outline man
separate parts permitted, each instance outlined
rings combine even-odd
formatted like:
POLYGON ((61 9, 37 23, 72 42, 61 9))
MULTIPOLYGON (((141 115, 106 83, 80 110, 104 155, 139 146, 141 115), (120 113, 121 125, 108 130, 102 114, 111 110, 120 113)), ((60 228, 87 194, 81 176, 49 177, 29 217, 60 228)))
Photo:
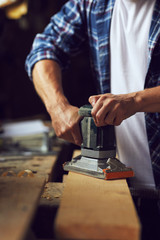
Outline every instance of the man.
POLYGON ((90 96, 89 101, 93 107, 92 114, 97 126, 103 126, 108 124, 115 125, 117 146, 119 156, 120 160, 127 165, 132 166, 135 172, 135 177, 130 180, 130 186, 140 189, 152 189, 160 187, 160 69, 159 65, 160 61, 160 0, 70 0, 63 7, 60 12, 51 18, 51 21, 42 34, 38 34, 34 41, 32 50, 27 59, 26 66, 29 75, 33 80, 36 89, 43 101, 51 117, 53 126, 58 137, 63 138, 78 145, 81 145, 81 137, 79 127, 80 118, 78 114, 78 108, 70 104, 64 95, 61 80, 61 69, 66 67, 69 56, 76 54, 81 48, 82 42, 87 41, 90 52, 90 56, 93 73, 93 77, 97 83, 97 88, 100 94, 96 96, 90 96))

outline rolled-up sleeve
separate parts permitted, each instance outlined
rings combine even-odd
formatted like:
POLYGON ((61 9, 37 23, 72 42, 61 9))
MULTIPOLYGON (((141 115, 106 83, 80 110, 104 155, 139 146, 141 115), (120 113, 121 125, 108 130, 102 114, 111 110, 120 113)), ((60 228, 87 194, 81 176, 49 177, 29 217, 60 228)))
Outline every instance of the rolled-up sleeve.
POLYGON ((32 48, 26 59, 25 66, 28 75, 32 80, 32 70, 36 62, 46 59, 51 59, 57 61, 61 67, 63 69, 67 67, 69 63, 70 56, 76 55, 80 51, 82 43, 85 41, 86 37, 84 24, 83 7, 82 0, 71 0, 66 3, 58 13, 51 18, 50 22, 46 28, 45 28, 43 33, 37 34, 33 42, 32 48))

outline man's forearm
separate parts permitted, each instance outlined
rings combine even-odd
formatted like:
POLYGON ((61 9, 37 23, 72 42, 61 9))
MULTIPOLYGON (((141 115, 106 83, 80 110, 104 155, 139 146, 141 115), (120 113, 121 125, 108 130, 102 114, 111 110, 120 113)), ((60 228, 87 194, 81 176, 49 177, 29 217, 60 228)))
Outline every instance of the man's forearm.
POLYGON ((158 87, 149 88, 142 91, 137 92, 136 95, 136 101, 138 105, 138 107, 137 111, 142 112, 160 112, 160 86, 156 86, 158 87))
POLYGON ((57 63, 52 60, 45 60, 37 62, 33 70, 33 81, 37 92, 43 101, 49 114, 51 118, 53 127, 57 136, 75 144, 80 145, 82 141, 79 126, 79 122, 81 118, 78 113, 78 108, 74 106, 70 105, 63 92, 61 77, 61 71, 60 67, 57 63))
POLYGON ((93 107, 92 111, 92 115, 94 118, 96 125, 100 127, 100 126, 104 126, 108 124, 119 125, 120 125, 122 121, 128 118, 138 112, 160 112, 160 86, 152 88, 151 88, 136 92, 125 94, 120 94, 116 95, 108 93, 109 94, 103 94, 95 96, 90 96, 89 101, 93 107))
POLYGON ((48 112, 50 112, 52 108, 60 102, 62 103, 64 102, 68 102, 63 93, 62 83, 60 66, 55 61, 51 60, 43 60, 36 63, 33 70, 33 80, 35 88, 37 92, 43 101, 45 105, 48 112))

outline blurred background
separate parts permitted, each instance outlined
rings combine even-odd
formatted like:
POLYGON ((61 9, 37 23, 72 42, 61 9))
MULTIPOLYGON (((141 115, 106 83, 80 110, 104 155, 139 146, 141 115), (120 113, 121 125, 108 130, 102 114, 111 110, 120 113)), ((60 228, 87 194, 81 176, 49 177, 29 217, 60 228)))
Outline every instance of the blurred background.
MULTIPOLYGON (((58 11, 67 0, 33 0, 15 1, 15 4, 10 4, 13 0, 8 2, 8 4, 3 4, 6 0, 0 0, 0 121, 8 120, 25 119, 36 117, 40 118, 44 120, 50 119, 40 99, 37 95, 35 91, 32 83, 29 79, 25 70, 24 65, 26 57, 30 50, 34 38, 37 33, 42 32, 44 28, 50 21, 50 17, 58 11)), ((71 59, 71 65, 69 69, 63 73, 63 81, 65 93, 71 103, 78 106, 86 104, 90 95, 95 94, 95 88, 91 82, 91 77, 87 47, 85 45, 82 54, 77 56, 73 59, 71 59)))

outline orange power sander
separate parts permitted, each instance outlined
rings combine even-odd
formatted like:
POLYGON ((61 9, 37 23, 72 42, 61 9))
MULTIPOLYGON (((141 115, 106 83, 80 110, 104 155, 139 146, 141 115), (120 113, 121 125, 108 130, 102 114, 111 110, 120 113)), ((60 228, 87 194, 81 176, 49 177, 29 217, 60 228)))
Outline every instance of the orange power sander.
POLYGON ((83 118, 81 121, 81 130, 83 141, 81 148, 81 155, 74 158, 71 161, 64 164, 64 170, 68 171, 72 171, 103 179, 107 180, 110 179, 115 179, 133 177, 134 175, 132 168, 127 167, 116 158, 116 150, 115 137, 114 126, 109 125, 102 127, 96 127, 93 118, 91 114, 92 106, 90 105, 85 105, 79 109, 79 113, 83 118))

